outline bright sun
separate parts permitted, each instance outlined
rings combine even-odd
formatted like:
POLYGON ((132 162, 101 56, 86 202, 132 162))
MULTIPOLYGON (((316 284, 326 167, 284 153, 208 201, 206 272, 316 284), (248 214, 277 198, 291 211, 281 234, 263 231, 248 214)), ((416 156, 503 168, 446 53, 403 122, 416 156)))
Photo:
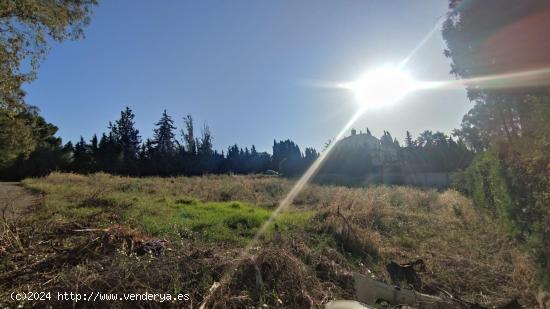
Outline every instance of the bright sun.
POLYGON ((388 67, 369 71, 359 79, 353 82, 342 85, 342 87, 352 90, 356 98, 361 105, 365 107, 372 108, 381 107, 393 104, 400 100, 408 94, 418 88, 418 84, 406 71, 394 68, 388 67))

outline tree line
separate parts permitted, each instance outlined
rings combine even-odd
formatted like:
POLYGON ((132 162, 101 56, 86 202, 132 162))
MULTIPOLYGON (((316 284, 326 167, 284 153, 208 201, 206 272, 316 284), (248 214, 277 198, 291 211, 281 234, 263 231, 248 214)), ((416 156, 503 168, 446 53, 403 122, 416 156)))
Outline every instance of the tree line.
POLYGON ((401 146, 397 139, 393 137, 390 132, 384 131, 380 139, 373 137, 368 127, 365 134, 351 135, 349 143, 343 142, 336 145, 321 168, 320 174, 338 174, 356 176, 365 176, 369 174, 392 173, 396 178, 388 183, 399 184, 405 174, 426 173, 451 173, 466 168, 473 158, 474 154, 461 139, 447 135, 442 132, 426 130, 420 133, 415 139, 409 131, 406 132, 405 145, 401 146), (353 139, 358 140, 354 144, 353 139))
MULTIPOLYGON (((0 178, 12 180, 45 175, 54 170, 87 174, 98 172, 132 176, 164 176, 213 174, 226 173, 246 174, 257 173, 275 173, 290 176, 301 174, 318 158, 319 154, 314 148, 305 148, 303 152, 297 144, 290 140, 273 141, 272 153, 257 151, 255 146, 243 148, 236 144, 228 147, 226 151, 219 151, 213 148, 213 136, 209 126, 205 125, 197 132, 192 116, 187 114, 182 120, 183 128, 178 131, 173 118, 164 110, 153 130, 152 137, 143 140, 135 124, 135 115, 129 106, 121 111, 119 119, 108 123, 107 132, 98 136, 94 134, 90 139, 81 138, 74 144, 70 141, 64 144, 55 134, 58 129, 38 115, 38 111, 29 107, 29 119, 33 119, 33 129, 38 145, 27 154, 20 154, 11 161, 0 168, 0 178)), ((461 140, 455 141, 450 137, 440 132, 424 131, 415 140, 407 130, 406 146, 402 148, 389 132, 385 131, 380 141, 383 150, 389 147, 396 151, 398 157, 385 161, 397 162, 406 167, 407 171, 418 172, 432 171, 443 172, 451 172, 466 166, 471 158, 471 153, 461 140)), ((347 147, 335 147, 335 155, 331 155, 323 167, 321 171, 334 171, 353 174, 377 171, 369 159, 374 153, 368 149, 354 149, 347 147)))
POLYGON ((241 174, 262 173, 272 170, 290 176, 302 173, 319 155, 314 148, 306 148, 303 154, 299 146, 290 140, 273 141, 273 155, 266 152, 258 152, 255 146, 242 148, 235 144, 220 152, 213 148, 213 137, 209 127, 205 124, 197 134, 192 116, 188 115, 183 118, 183 128, 178 133, 173 119, 165 110, 154 128, 152 137, 143 141, 139 131, 135 126, 135 116, 131 108, 127 107, 120 114, 119 119, 108 124, 108 131, 100 136, 94 135, 88 141, 82 137, 74 144, 70 141, 63 145, 60 139, 55 137, 56 127, 47 123, 35 112, 32 117, 40 118, 42 135, 39 139, 39 145, 27 155, 21 153, 8 165, 0 169, 1 179, 20 179, 26 177, 44 175, 54 170, 81 173, 105 172, 115 174, 135 176, 146 176, 155 175, 164 176, 187 175, 198 175, 208 173, 237 173, 241 174))
MULTIPOLYGON (((86 141, 65 144, 55 135, 57 128, 43 119, 37 109, 25 104, 22 85, 35 79, 39 64, 49 49, 49 43, 82 38, 84 28, 89 22, 96 0, 65 1, 5 0, 0 3, 0 176, 13 178, 42 174, 54 168, 87 172, 102 170, 125 174, 170 174, 175 171, 191 174, 215 171, 254 172, 269 167, 291 174, 304 169, 317 154, 310 148, 303 155, 292 141, 274 142, 272 155, 232 146, 225 154, 212 149, 210 132, 205 127, 197 138, 192 126, 186 128, 182 143, 175 142, 175 129, 165 130, 173 124, 167 114, 159 123, 152 139, 141 142, 139 132, 133 128, 133 115, 130 110, 122 112, 127 115, 109 126, 109 133, 86 141)), ((455 187, 472 197, 476 205, 493 213, 509 227, 511 234, 524 244, 538 261, 546 282, 550 287, 550 212, 550 98, 548 84, 532 79, 486 83, 483 79, 471 80, 468 86, 468 96, 475 105, 464 117, 460 128, 454 131, 455 143, 437 133, 427 134, 415 140, 408 134, 405 150, 401 153, 411 157, 426 158, 426 162, 443 161, 435 164, 445 167, 444 160, 455 161, 458 153, 449 149, 466 147, 475 153, 472 163, 455 177, 455 187)), ((547 67, 550 53, 544 44, 550 23, 540 13, 550 9, 548 1, 487 0, 483 1, 449 0, 449 12, 441 30, 447 46, 445 54, 451 61, 451 73, 462 79, 490 76, 547 67), (537 23, 524 23, 530 19, 537 23), (518 44, 517 38, 525 39, 518 44)), ((391 138, 386 135, 387 144, 391 138)))

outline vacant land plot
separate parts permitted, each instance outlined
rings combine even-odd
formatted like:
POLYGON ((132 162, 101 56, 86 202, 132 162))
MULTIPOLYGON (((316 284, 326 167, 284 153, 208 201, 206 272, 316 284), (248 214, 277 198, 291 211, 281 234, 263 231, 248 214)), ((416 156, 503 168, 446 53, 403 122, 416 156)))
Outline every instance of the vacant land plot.
MULTIPOLYGON (((6 220, 3 225, 0 246, 0 302, 4 302, 12 291, 20 290, 138 293, 189 293, 190 299, 173 306, 196 307, 208 296, 208 306, 256 307, 264 305, 278 307, 318 307, 329 300, 354 297, 349 274, 353 271, 371 275, 383 281, 391 282, 384 266, 391 260, 405 262, 422 259, 427 269, 419 273, 421 284, 419 289, 425 292, 444 290, 465 300, 485 305, 498 304, 517 297, 522 304, 533 304, 535 272, 532 263, 499 228, 490 215, 477 211, 466 198, 451 190, 440 192, 402 187, 347 188, 343 187, 308 185, 298 196, 291 207, 279 215, 248 256, 241 257, 242 251, 294 182, 282 178, 261 176, 217 176, 162 178, 130 178, 98 174, 87 176, 55 173, 45 178, 24 180, 25 187, 44 196, 32 215, 6 220), (229 269, 231 274, 212 295, 208 291, 229 269)), ((99 307, 106 304, 126 307, 134 304, 105 302, 86 304, 99 307)))

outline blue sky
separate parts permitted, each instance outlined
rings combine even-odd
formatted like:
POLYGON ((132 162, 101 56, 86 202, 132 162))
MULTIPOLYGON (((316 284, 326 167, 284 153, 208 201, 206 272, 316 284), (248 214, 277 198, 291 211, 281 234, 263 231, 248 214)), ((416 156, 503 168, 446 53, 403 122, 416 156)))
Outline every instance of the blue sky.
MULTIPOLYGON (((311 146, 319 148, 339 131, 358 107, 347 91, 316 87, 314 81, 351 81, 369 68, 400 61, 421 41, 447 9, 447 0, 394 1, 390 0, 294 1, 288 0, 248 1, 139 1, 103 1, 96 10, 84 40, 55 44, 40 69, 38 79, 26 87, 28 103, 38 106, 47 120, 59 126, 59 135, 65 140, 77 140, 81 135, 88 140, 93 134, 105 132, 108 122, 116 119, 127 104, 134 110, 138 127, 143 137, 151 136, 152 128, 166 108, 178 126, 182 128, 182 116, 191 113, 199 126, 206 122, 212 129, 216 149, 225 149, 234 142, 244 147, 254 143, 259 150, 270 151, 274 139, 293 139, 303 148, 311 146)), ((448 132, 459 126, 462 116, 471 106, 463 89, 415 92, 395 106, 367 113, 355 126, 358 130, 367 127, 378 137, 385 129, 402 141, 407 129, 415 135, 426 129, 448 132)), ((437 31, 408 64, 407 70, 418 79, 437 80, 455 79, 449 73, 449 60, 443 56, 444 42, 437 31)))

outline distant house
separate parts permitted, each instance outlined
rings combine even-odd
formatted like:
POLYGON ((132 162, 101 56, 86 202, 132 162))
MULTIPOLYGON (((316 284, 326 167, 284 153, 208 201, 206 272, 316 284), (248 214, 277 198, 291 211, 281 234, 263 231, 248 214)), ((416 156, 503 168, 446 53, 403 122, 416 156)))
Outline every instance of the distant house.
POLYGON ((339 141, 335 148, 339 148, 343 151, 356 150, 360 150, 370 155, 371 164, 374 166, 381 165, 384 163, 394 162, 398 160, 398 148, 393 143, 389 144, 383 144, 380 139, 373 136, 370 132, 357 134, 356 130, 352 128, 350 136, 346 137, 339 141))
POLYGON ((407 158, 406 150, 393 140, 390 134, 386 131, 380 139, 373 136, 368 130, 364 133, 352 129, 350 135, 340 140, 331 151, 316 177, 317 182, 350 185, 388 184, 445 187, 449 185, 449 173, 444 171, 421 170, 421 165, 416 162, 417 158, 407 158))

